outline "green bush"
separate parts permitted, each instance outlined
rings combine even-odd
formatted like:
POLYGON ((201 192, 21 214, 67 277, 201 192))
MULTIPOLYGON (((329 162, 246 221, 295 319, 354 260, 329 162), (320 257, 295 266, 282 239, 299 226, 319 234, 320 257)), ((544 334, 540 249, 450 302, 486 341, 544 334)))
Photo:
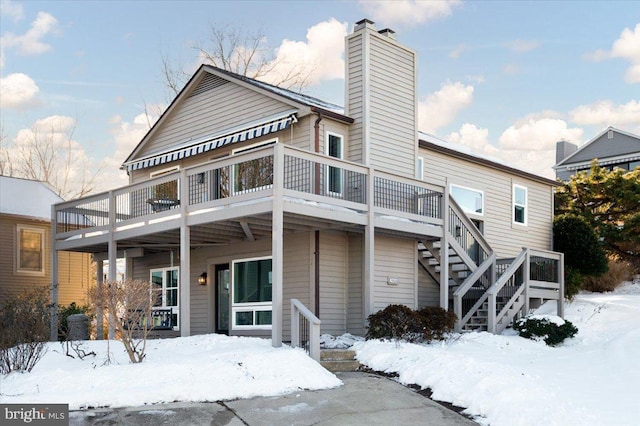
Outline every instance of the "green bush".
POLYGON ((565 320, 561 325, 555 323, 544 317, 525 317, 517 321, 514 327, 518 332, 520 336, 534 340, 543 340, 548 346, 556 346, 566 339, 574 336, 579 330, 570 322, 565 320))
POLYGON ((454 328, 457 317, 453 311, 447 311, 439 307, 424 307, 417 312, 422 321, 423 337, 425 341, 438 340, 442 340, 445 333, 451 332, 454 328))
POLYGON ((368 329, 366 335, 366 339, 385 339, 404 340, 410 342, 441 340, 446 332, 452 331, 456 320, 456 315, 439 307, 425 307, 417 312, 403 305, 389 305, 384 309, 368 317, 368 329))
POLYGON ((69 328, 67 318, 71 315, 79 314, 83 314, 89 316, 90 308, 88 305, 78 305, 73 301, 69 306, 60 305, 58 309, 58 319, 59 323, 58 332, 58 340, 63 341, 67 340, 69 333, 69 328))
POLYGON ((607 271, 607 259, 601 244, 592 227, 581 217, 566 214, 559 216, 554 219, 554 236, 553 240, 554 250, 564 253, 565 257, 565 266, 573 269, 583 275, 599 276, 607 271))
POLYGON ((382 339, 386 338, 398 340, 405 340, 411 342, 418 341, 422 333, 419 317, 415 311, 403 305, 388 305, 385 309, 373 314, 368 317, 368 329, 366 335, 366 339, 382 339))

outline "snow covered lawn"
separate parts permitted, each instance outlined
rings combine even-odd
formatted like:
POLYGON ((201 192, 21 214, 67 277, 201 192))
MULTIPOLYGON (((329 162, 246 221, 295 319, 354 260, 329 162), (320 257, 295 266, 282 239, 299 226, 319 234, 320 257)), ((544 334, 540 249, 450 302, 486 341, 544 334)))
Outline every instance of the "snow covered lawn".
POLYGON ((81 360, 67 357, 59 343, 49 343, 47 354, 30 373, 12 373, 4 377, 0 375, 0 403, 68 403, 71 410, 92 407, 119 407, 177 401, 213 401, 279 395, 303 389, 322 389, 340 386, 343 382, 314 362, 303 350, 286 347, 273 348, 269 339, 231 337, 212 334, 183 338, 147 341, 147 356, 141 364, 130 364, 121 342, 110 341, 111 365, 104 365, 107 353, 107 341, 84 341, 83 350, 96 352, 97 356, 81 360))
MULTIPOLYGON (((524 339, 509 330, 502 335, 493 335, 486 333, 471 333, 452 336, 448 341, 422 345, 375 341, 356 343, 354 347, 360 362, 375 370, 398 374, 400 383, 413 384, 432 389, 434 398, 467 408, 465 412, 473 416, 481 423, 494 426, 509 425, 637 425, 640 420, 640 285, 628 283, 612 293, 600 294, 582 294, 566 305, 565 318, 580 329, 577 335, 554 348, 540 342, 524 339)), ((554 305, 544 305, 536 313, 555 314, 554 305)))

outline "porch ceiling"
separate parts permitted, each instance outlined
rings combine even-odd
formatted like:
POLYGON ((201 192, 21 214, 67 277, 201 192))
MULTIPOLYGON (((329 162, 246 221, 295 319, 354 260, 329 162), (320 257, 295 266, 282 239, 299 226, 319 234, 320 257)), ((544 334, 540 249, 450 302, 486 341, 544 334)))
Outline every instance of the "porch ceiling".
MULTIPOLYGON (((257 215, 243 217, 227 220, 202 224, 191 227, 191 248, 230 244, 238 242, 267 239, 271 239, 271 231, 272 221, 271 212, 257 215)), ((174 228, 157 232, 117 240, 117 250, 123 250, 137 248, 144 248, 145 254, 159 253, 171 248, 177 248, 180 244, 180 228, 174 228)), ((338 221, 327 218, 310 217, 292 213, 285 212, 283 233, 287 234, 320 230, 334 229, 360 233, 364 228, 360 225, 338 221)), ((98 243, 71 249, 71 251, 90 253, 106 253, 108 249, 108 243, 98 243)))

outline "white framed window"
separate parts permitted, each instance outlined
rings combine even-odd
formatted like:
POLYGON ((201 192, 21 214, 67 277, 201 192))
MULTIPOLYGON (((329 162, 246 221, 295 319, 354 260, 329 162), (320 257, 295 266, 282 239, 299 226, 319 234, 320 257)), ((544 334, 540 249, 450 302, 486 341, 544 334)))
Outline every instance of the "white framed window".
MULTIPOLYGON (((231 194, 236 195, 248 192, 253 192, 271 188, 273 184, 273 156, 263 157, 231 165, 231 194)), ((248 146, 232 150, 232 155, 238 154, 264 147, 277 144, 278 138, 266 140, 248 146)))
MULTIPOLYGON (((343 169, 336 167, 328 166, 325 181, 326 188, 330 194, 342 196, 343 190, 343 169)), ((334 158, 343 159, 344 151, 343 135, 331 132, 326 133, 325 153, 326 155, 334 158)))
POLYGON ((483 191, 459 185, 451 184, 450 187, 450 193, 463 210, 467 213, 480 215, 484 215, 484 195, 483 191))
POLYGON ((171 323, 173 330, 179 330, 179 267, 165 267, 165 268, 150 269, 150 277, 151 289, 160 293, 159 297, 154 305, 154 308, 172 308, 171 323))
POLYGON ((232 261, 231 274, 232 305, 231 314, 232 329, 237 330, 260 329, 271 329, 272 325, 272 257, 251 258, 232 261))
POLYGON ((45 230, 41 228, 32 227, 21 225, 17 225, 16 268, 17 273, 26 275, 45 276, 45 230))
POLYGON ((417 157, 416 162, 416 179, 424 180, 424 157, 417 157))
MULTIPOLYGON (((174 180, 158 184, 151 187, 151 191, 150 198, 147 202, 152 206, 154 212, 163 211, 179 205, 180 195, 179 190, 178 177, 174 180)), ((151 172, 150 174, 150 178, 160 177, 177 171, 181 168, 178 165, 151 172)))
POLYGON ((513 223, 527 225, 528 218, 527 201, 528 196, 527 192, 528 192, 527 188, 521 185, 513 184, 512 198, 513 210, 513 223))

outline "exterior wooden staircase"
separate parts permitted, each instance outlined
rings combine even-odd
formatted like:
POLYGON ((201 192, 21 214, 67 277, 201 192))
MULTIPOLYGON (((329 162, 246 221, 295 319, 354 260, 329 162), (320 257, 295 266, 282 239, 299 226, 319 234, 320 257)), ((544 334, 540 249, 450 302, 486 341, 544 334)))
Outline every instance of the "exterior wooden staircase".
POLYGON ((563 254, 525 248, 516 258, 497 259, 493 250, 482 234, 451 196, 449 196, 446 237, 447 250, 442 250, 442 240, 430 241, 421 241, 418 246, 418 263, 436 283, 442 286, 443 265, 447 265, 448 308, 454 310, 457 316, 456 331, 487 331, 499 334, 517 318, 528 312, 530 298, 551 299, 558 299, 558 313, 562 317, 563 303, 563 254))

